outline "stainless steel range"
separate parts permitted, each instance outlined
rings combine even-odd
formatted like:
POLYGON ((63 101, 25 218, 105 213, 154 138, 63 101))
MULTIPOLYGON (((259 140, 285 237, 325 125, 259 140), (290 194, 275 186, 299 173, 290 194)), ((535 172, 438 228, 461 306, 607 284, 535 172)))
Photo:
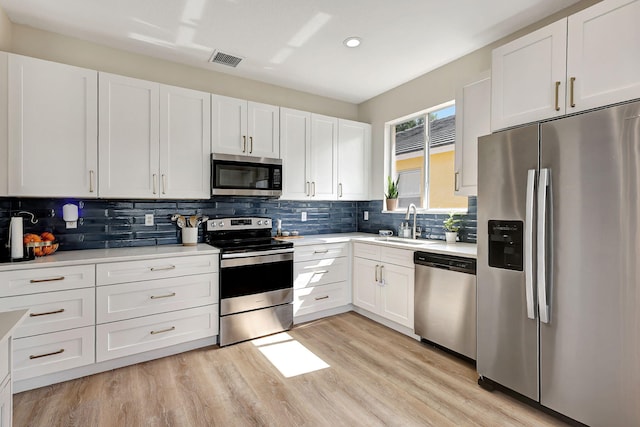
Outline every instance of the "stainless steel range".
POLYGON ((220 347, 290 329, 293 324, 293 243, 276 240, 271 237, 272 223, 269 218, 247 217, 228 217, 209 220, 206 225, 206 242, 220 249, 220 281, 219 285, 220 303, 220 347))

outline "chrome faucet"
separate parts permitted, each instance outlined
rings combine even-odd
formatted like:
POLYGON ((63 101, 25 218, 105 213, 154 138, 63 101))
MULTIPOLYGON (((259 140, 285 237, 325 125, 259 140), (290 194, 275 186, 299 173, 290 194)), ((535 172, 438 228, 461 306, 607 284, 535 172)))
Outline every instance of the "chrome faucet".
POLYGON ((410 211, 413 207, 413 214, 414 212, 413 218, 412 233, 411 237, 412 239, 416 239, 416 226, 417 208, 415 204, 411 203, 408 207, 406 212, 405 219, 405 220, 409 220, 410 216, 410 211))

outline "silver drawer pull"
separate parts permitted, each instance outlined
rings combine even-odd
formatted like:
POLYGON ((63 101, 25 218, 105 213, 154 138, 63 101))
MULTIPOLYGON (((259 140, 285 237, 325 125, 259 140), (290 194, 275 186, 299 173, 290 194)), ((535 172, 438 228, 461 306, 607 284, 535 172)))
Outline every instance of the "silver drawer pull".
POLYGON ((35 317, 49 315, 61 313, 62 313, 66 310, 64 308, 57 310, 48 312, 40 313, 30 313, 30 317, 35 317))
POLYGON ((321 300, 327 299, 329 298, 328 294, 327 296, 320 297, 316 297, 315 299, 316 301, 321 300))
POLYGON ((171 266, 161 267, 152 267, 151 266, 150 271, 155 271, 172 270, 176 268, 176 266, 174 265, 169 265, 171 266))
POLYGON ((38 355, 30 355, 29 358, 30 360, 49 356, 60 354, 64 352, 65 351, 64 349, 60 349, 60 350, 54 352, 38 355))
POLYGON ((166 329, 155 331, 151 331, 150 334, 152 335, 169 332, 174 330, 176 329, 175 326, 173 326, 171 327, 166 329))
POLYGON ((56 281, 60 281, 65 279, 65 277, 64 276, 60 276, 58 277, 43 279, 32 279, 31 278, 30 283, 39 283, 56 281))
POLYGON ((314 250, 314 254, 323 254, 328 253, 328 249, 324 249, 326 250, 314 250))
POLYGON ((172 292, 172 293, 164 295, 157 295, 159 296, 154 295, 150 296, 150 299, 158 299, 172 297, 176 296, 176 292, 172 292))
POLYGON ((329 272, 328 270, 322 270, 318 271, 314 271, 313 273, 314 275, 317 274, 325 274, 329 272))

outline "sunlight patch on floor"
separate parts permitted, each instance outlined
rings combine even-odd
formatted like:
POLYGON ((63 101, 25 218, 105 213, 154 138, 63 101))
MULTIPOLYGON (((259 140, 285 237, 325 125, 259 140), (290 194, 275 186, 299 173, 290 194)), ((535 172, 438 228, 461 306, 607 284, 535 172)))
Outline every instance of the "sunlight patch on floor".
POLYGON ((297 376, 331 367, 329 365, 293 338, 287 333, 281 333, 251 341, 259 350, 281 373, 286 378, 297 376))

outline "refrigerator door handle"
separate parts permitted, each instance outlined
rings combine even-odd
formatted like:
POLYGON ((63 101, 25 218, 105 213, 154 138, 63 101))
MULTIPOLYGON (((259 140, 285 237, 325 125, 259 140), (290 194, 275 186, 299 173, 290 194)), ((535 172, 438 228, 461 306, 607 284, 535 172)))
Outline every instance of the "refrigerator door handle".
POLYGON ((547 293, 547 285, 546 281, 547 277, 546 265, 547 257, 546 251, 547 247, 546 235, 547 209, 547 204, 550 182, 550 170, 546 168, 540 170, 538 190, 538 214, 537 218, 538 222, 537 235, 537 277, 538 305, 540 321, 544 323, 549 323, 550 317, 547 293))
POLYGON ((524 241, 525 263, 524 269, 525 273, 526 304, 527 308, 527 317, 530 319, 536 319, 536 306, 534 286, 534 276, 533 271, 534 265, 533 261, 534 257, 533 249, 534 235, 534 228, 533 224, 534 218, 534 206, 535 188, 536 170, 530 169, 527 174, 526 206, 525 219, 525 232, 524 241))

